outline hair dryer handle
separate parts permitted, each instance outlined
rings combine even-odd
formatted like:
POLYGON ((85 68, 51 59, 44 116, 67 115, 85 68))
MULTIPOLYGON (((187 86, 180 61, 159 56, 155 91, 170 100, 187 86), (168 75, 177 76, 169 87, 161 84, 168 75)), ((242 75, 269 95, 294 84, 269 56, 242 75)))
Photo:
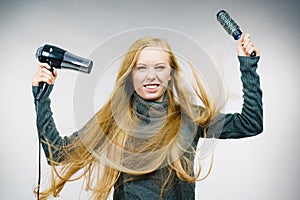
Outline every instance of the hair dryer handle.
MULTIPOLYGON (((49 84, 45 82, 40 82, 38 88, 38 90, 37 95, 35 99, 38 101, 44 96, 47 91, 49 87, 49 84)), ((51 68, 51 69, 48 70, 51 71, 54 76, 53 72, 53 68, 50 64, 51 68)))

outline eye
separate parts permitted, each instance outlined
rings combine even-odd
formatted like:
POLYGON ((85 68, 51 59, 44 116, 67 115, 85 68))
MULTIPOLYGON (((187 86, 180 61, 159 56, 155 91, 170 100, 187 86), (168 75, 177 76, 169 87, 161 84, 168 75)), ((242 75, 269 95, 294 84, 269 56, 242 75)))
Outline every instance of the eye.
POLYGON ((160 66, 156 66, 155 69, 160 71, 166 68, 166 66, 162 65, 158 65, 160 66))
POLYGON ((146 66, 138 65, 140 66, 137 66, 134 68, 140 71, 146 70, 146 66))

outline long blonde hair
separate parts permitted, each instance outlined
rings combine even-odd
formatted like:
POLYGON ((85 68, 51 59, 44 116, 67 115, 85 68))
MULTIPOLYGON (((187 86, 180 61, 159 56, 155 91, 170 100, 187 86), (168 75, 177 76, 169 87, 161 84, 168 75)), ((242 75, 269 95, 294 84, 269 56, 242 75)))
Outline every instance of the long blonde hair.
MULTIPOLYGON (((122 172, 136 175, 140 175, 149 173, 156 170, 161 167, 168 167, 170 171, 174 171, 180 179, 190 182, 195 182, 199 176, 200 172, 194 174, 193 156, 196 150, 191 146, 192 140, 186 140, 180 131, 183 121, 183 116, 194 124, 207 128, 210 121, 216 114, 217 110, 212 104, 209 96, 206 92, 197 75, 196 71, 192 69, 193 75, 196 85, 192 90, 188 89, 184 83, 185 78, 180 68, 177 60, 168 43, 162 39, 149 37, 145 37, 138 40, 132 45, 126 54, 120 68, 116 79, 115 86, 107 102, 84 127, 79 133, 79 137, 70 144, 66 146, 60 147, 63 153, 63 160, 59 163, 52 162, 52 176, 50 188, 40 193, 41 199, 47 199, 50 195, 58 196, 65 184, 69 181, 76 180, 84 178, 86 189, 92 191, 90 199, 107 199, 109 194, 122 172), (158 132, 146 138, 139 138, 143 141, 138 145, 134 145, 135 137, 133 133, 138 126, 138 120, 133 111, 132 102, 132 98, 134 91, 132 84, 130 75, 132 70, 135 66, 139 52, 146 47, 155 47, 160 48, 169 53, 169 63, 172 69, 171 78, 169 85, 166 91, 167 106, 167 110, 163 125, 160 127, 158 132), (195 102, 190 101, 195 97, 202 102, 203 107, 195 106, 195 102), (80 170, 82 172, 77 178, 73 178, 80 170)), ((197 128, 189 134, 192 139, 196 136, 197 128)), ((52 161, 51 148, 56 148, 49 145, 50 155, 52 161)))

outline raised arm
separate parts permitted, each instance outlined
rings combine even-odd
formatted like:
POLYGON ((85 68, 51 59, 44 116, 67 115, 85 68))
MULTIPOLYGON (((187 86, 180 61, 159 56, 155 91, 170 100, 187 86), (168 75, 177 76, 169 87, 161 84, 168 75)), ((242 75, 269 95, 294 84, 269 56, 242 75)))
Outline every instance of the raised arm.
POLYGON ((57 76, 57 72, 58 71, 54 70, 53 74, 48 70, 50 66, 46 64, 40 64, 37 71, 32 78, 32 90, 34 98, 36 98, 38 91, 38 86, 41 81, 46 82, 50 85, 48 90, 46 93, 39 101, 35 100, 35 104, 37 117, 36 121, 38 133, 39 138, 40 136, 42 147, 49 162, 50 158, 50 153, 49 148, 51 149, 53 161, 55 162, 59 162, 63 160, 63 147, 69 144, 77 137, 77 132, 73 133, 70 137, 64 137, 62 138, 57 130, 52 116, 53 114, 50 107, 51 100, 50 100, 49 96, 53 88, 53 85, 57 76))
POLYGON ((253 136, 258 134, 263 131, 263 117, 262 96, 262 92, 260 86, 260 80, 259 76, 256 71, 258 66, 257 64, 259 60, 260 52, 258 48, 254 45, 250 39, 250 35, 246 34, 239 40, 237 49, 238 53, 238 59, 240 63, 241 79, 243 86, 243 97, 244 101, 241 113, 225 114, 220 114, 213 122, 211 126, 208 130, 208 134, 207 137, 213 137, 222 139, 231 138, 241 138, 253 136), (250 55, 253 50, 256 52, 256 57, 250 57, 250 55))

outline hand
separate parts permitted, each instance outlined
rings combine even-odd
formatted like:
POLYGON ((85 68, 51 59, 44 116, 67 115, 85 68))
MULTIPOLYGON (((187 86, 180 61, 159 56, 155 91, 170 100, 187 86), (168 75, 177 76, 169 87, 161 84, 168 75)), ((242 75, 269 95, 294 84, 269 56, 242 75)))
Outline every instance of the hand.
POLYGON ((256 52, 256 56, 258 56, 260 55, 260 51, 259 50, 252 42, 249 34, 242 34, 242 36, 239 40, 238 43, 237 52, 239 56, 250 56, 253 51, 255 51, 256 52))
POLYGON ((40 82, 45 82, 49 84, 49 85, 54 84, 55 81, 57 76, 57 71, 55 68, 53 71, 53 75, 51 71, 50 72, 51 67, 46 63, 40 63, 38 67, 38 68, 37 72, 33 75, 32 80, 32 85, 34 86, 38 86, 40 82))

